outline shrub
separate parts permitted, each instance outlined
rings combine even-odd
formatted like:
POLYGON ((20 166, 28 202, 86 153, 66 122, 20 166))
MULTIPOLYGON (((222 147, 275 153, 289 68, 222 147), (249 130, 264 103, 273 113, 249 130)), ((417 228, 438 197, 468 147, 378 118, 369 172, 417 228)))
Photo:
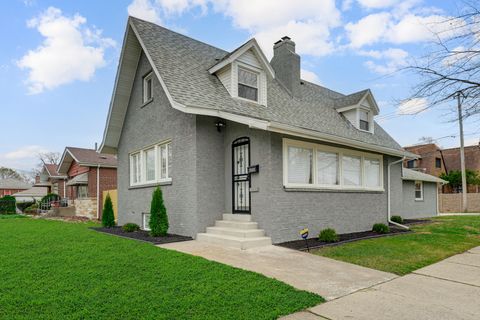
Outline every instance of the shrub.
POLYGON ((166 236, 168 231, 169 226, 167 213, 166 209, 164 205, 163 197, 161 189, 158 186, 154 191, 152 197, 150 213, 150 217, 149 226, 151 230, 150 232, 151 236, 166 236))
POLYGON ((392 221, 396 223, 402 224, 403 222, 403 218, 401 216, 397 215, 391 217, 391 221, 392 221))
POLYGON ((2 198, 0 198, 0 214, 15 214, 16 212, 16 201, 15 197, 8 195, 7 195, 2 198))
POLYGON ((122 226, 122 230, 125 232, 133 232, 138 231, 140 230, 140 226, 134 223, 127 223, 122 226))
POLYGON ((390 231, 388 226, 382 223, 377 223, 373 225, 372 231, 376 232, 377 233, 384 234, 389 232, 390 231))
POLYGON ((110 195, 107 193, 105 200, 102 217, 102 226, 109 228, 115 226, 115 221, 113 207, 110 195))
POLYGON ((20 211, 24 212, 31 206, 35 204, 36 203, 31 201, 29 202, 21 202, 16 204, 17 207, 20 211))
POLYGON ((24 209, 24 213, 31 213, 36 214, 38 210, 38 204, 36 203, 34 203, 28 207, 24 209))
POLYGON ((319 240, 329 243, 335 242, 339 241, 338 236, 335 230, 331 228, 321 230, 319 236, 319 240))
POLYGON ((58 194, 52 193, 50 193, 46 195, 40 200, 40 208, 43 210, 50 210, 52 201, 58 201, 60 200, 60 196, 58 194))

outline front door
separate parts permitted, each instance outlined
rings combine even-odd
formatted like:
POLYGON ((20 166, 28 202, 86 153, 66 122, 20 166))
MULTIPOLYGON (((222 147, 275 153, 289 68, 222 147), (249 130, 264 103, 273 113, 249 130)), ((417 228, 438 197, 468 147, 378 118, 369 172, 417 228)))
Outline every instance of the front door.
POLYGON ((235 140, 232 144, 232 197, 233 213, 237 213, 250 214, 250 175, 248 172, 248 168, 250 165, 250 140, 246 136, 235 140))

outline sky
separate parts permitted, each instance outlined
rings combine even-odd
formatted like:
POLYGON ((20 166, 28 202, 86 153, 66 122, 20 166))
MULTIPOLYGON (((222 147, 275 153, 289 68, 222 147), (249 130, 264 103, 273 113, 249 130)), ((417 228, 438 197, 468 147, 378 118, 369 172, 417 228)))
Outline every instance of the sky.
MULTIPOLYGON (((389 134, 403 146, 415 144, 423 137, 432 137, 442 147, 454 147, 459 145, 458 126, 454 120, 455 101, 438 108, 424 110, 428 102, 421 99, 407 100, 413 87, 419 80, 416 75, 396 72, 430 50, 435 22, 457 15, 462 5, 461 1, 401 0, 159 0, 72 1, 10 0, 0 2, 0 34, 2 41, 0 53, 0 122, 0 165, 21 170, 29 170, 38 163, 37 156, 40 152, 63 152, 65 146, 94 148, 95 143, 101 144, 128 15, 151 21, 194 38, 226 50, 233 50, 252 37, 258 40, 267 57, 271 58, 273 43, 287 34, 296 42, 296 49, 302 58, 302 78, 346 94, 369 88, 373 91, 381 111, 376 119, 389 134)), ((471 118, 464 123, 466 144, 478 144, 480 135, 477 122, 471 118)))

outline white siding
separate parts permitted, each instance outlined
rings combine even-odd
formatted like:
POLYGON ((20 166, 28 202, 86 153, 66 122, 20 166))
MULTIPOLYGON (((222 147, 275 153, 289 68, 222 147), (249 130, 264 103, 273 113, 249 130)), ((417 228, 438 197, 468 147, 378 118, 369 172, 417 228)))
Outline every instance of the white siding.
POLYGON ((217 72, 217 75, 219 79, 230 94, 232 95, 232 91, 231 71, 231 66, 229 65, 217 72))
POLYGON ((354 109, 343 112, 343 114, 347 119, 348 120, 356 127, 358 127, 357 109, 354 109))
POLYGON ((260 63, 255 55, 252 50, 248 50, 238 58, 238 61, 247 64, 256 68, 257 68, 261 69, 262 67, 260 63))

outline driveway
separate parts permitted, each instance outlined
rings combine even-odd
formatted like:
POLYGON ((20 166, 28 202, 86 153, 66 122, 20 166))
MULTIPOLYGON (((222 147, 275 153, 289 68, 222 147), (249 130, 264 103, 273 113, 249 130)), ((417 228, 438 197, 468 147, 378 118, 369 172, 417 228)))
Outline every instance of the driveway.
POLYGON ((312 308, 306 311, 288 316, 283 319, 378 319, 382 318, 395 319, 420 319, 424 320, 459 319, 480 319, 480 247, 469 250, 465 253, 453 256, 438 263, 420 269, 410 274, 351 294, 312 308))
POLYGON ((202 257, 239 268, 263 274, 269 277, 277 279, 299 289, 317 293, 329 301, 398 277, 393 274, 379 271, 339 261, 272 245, 253 249, 243 250, 208 244, 203 242, 194 241, 190 241, 158 245, 160 247, 178 251, 202 257))

